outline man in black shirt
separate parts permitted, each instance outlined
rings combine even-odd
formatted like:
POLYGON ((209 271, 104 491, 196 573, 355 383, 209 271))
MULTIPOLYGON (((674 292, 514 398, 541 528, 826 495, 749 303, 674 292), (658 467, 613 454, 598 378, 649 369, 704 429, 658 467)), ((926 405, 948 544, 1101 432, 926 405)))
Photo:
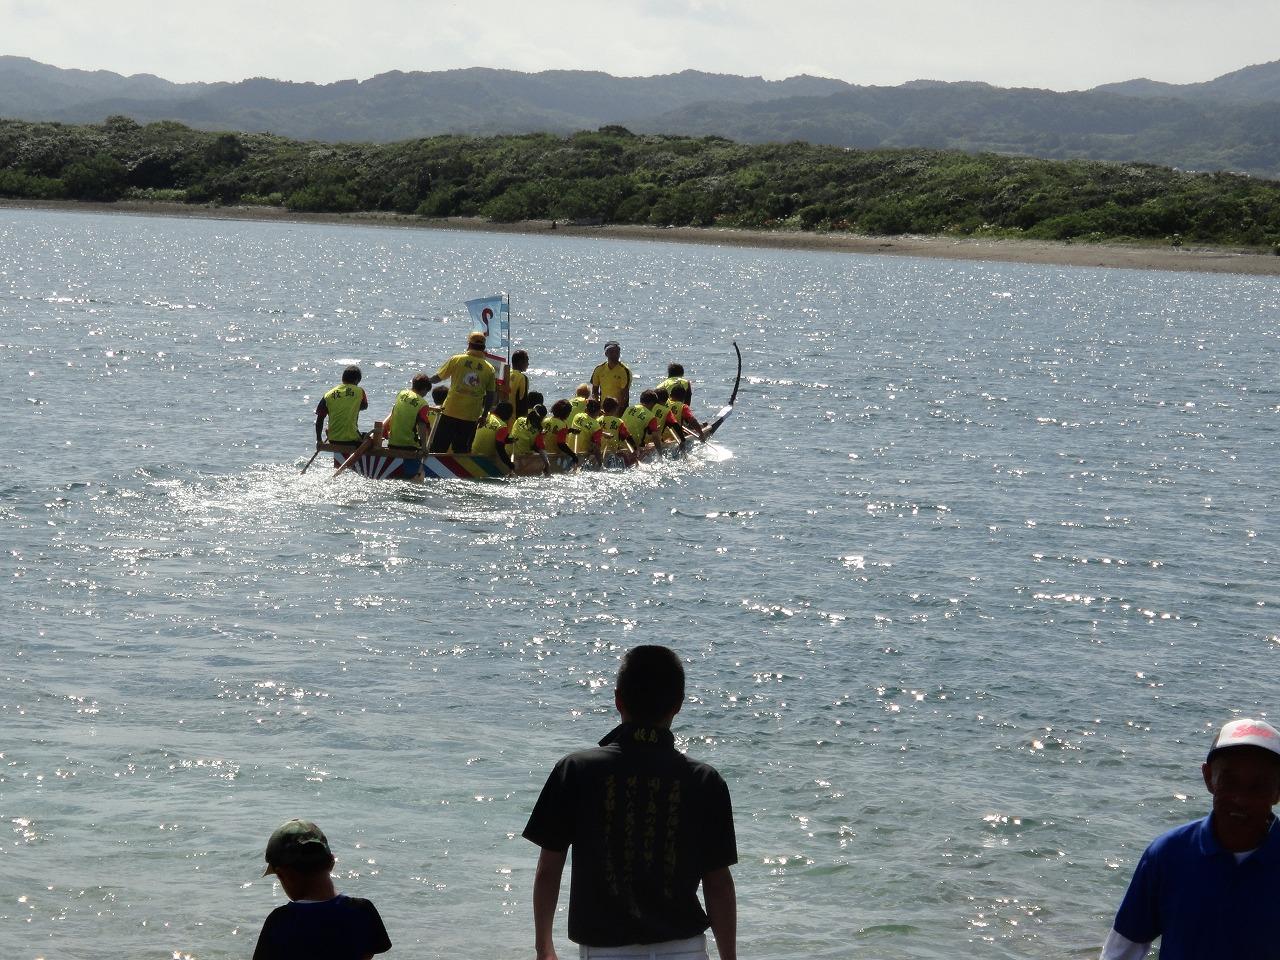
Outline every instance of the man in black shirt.
POLYGON ((594 748, 570 754, 554 766, 522 835, 542 848, 532 889, 537 960, 556 960, 552 928, 567 851, 573 848, 568 926, 569 938, 581 945, 580 958, 663 957, 684 960, 706 958, 705 930, 712 928, 721 960, 736 960, 736 897, 730 867, 738 859, 727 784, 713 768, 676 751, 670 727, 684 700, 684 670, 676 653, 662 646, 639 646, 626 653, 618 675, 614 702, 623 721, 594 748), (702 883, 706 911, 696 894, 702 883))

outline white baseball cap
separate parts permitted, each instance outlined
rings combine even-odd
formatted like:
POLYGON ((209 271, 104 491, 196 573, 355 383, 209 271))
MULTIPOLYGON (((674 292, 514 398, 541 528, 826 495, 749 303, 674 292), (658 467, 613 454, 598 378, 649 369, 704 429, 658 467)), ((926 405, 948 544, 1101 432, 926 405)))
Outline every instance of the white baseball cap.
POLYGON ((1225 723, 1215 738, 1206 759, 1210 759, 1219 751, 1229 748, 1247 746, 1259 747, 1269 751, 1280 757, 1280 733, 1266 721, 1247 718, 1242 718, 1225 723))

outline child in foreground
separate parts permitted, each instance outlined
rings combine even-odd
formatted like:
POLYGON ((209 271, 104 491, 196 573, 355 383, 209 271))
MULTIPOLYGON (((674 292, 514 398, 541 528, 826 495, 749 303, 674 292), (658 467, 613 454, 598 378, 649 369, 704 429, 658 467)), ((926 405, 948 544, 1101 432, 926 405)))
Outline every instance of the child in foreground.
POLYGON ((274 909, 263 924, 253 956, 254 960, 367 960, 390 949, 391 943, 377 910, 370 901, 337 893, 330 874, 335 862, 324 833, 312 822, 295 819, 285 823, 271 835, 265 851, 266 867, 263 876, 274 874, 291 902, 274 909))

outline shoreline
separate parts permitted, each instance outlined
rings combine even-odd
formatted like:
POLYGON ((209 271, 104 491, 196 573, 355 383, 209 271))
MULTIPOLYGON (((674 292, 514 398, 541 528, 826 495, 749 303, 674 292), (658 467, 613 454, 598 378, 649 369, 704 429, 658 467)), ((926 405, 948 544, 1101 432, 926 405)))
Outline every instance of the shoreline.
POLYGON ((273 207, 193 205, 152 201, 83 202, 0 199, 0 209, 82 212, 221 220, 389 226, 407 229, 427 229, 706 244, 788 250, 818 251, 1060 266, 1242 274, 1260 276, 1280 276, 1280 257, 1245 248, 1148 246, 1113 243, 1074 243, 1021 239, 958 238, 939 236, 878 236, 770 231, 712 227, 666 227, 631 225, 574 226, 546 220, 499 224, 478 218, 428 218, 396 213, 301 213, 273 207))

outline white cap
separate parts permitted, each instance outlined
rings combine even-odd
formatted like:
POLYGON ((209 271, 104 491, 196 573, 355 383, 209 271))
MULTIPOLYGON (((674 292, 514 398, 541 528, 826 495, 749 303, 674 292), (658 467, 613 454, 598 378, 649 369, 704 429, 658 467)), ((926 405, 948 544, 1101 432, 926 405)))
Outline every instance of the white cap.
POLYGON ((1222 727, 1213 742, 1207 759, 1212 758, 1216 752, 1229 748, 1247 746, 1259 747, 1269 751, 1280 757, 1280 733, 1266 721, 1246 718, 1242 718, 1228 722, 1222 727))

